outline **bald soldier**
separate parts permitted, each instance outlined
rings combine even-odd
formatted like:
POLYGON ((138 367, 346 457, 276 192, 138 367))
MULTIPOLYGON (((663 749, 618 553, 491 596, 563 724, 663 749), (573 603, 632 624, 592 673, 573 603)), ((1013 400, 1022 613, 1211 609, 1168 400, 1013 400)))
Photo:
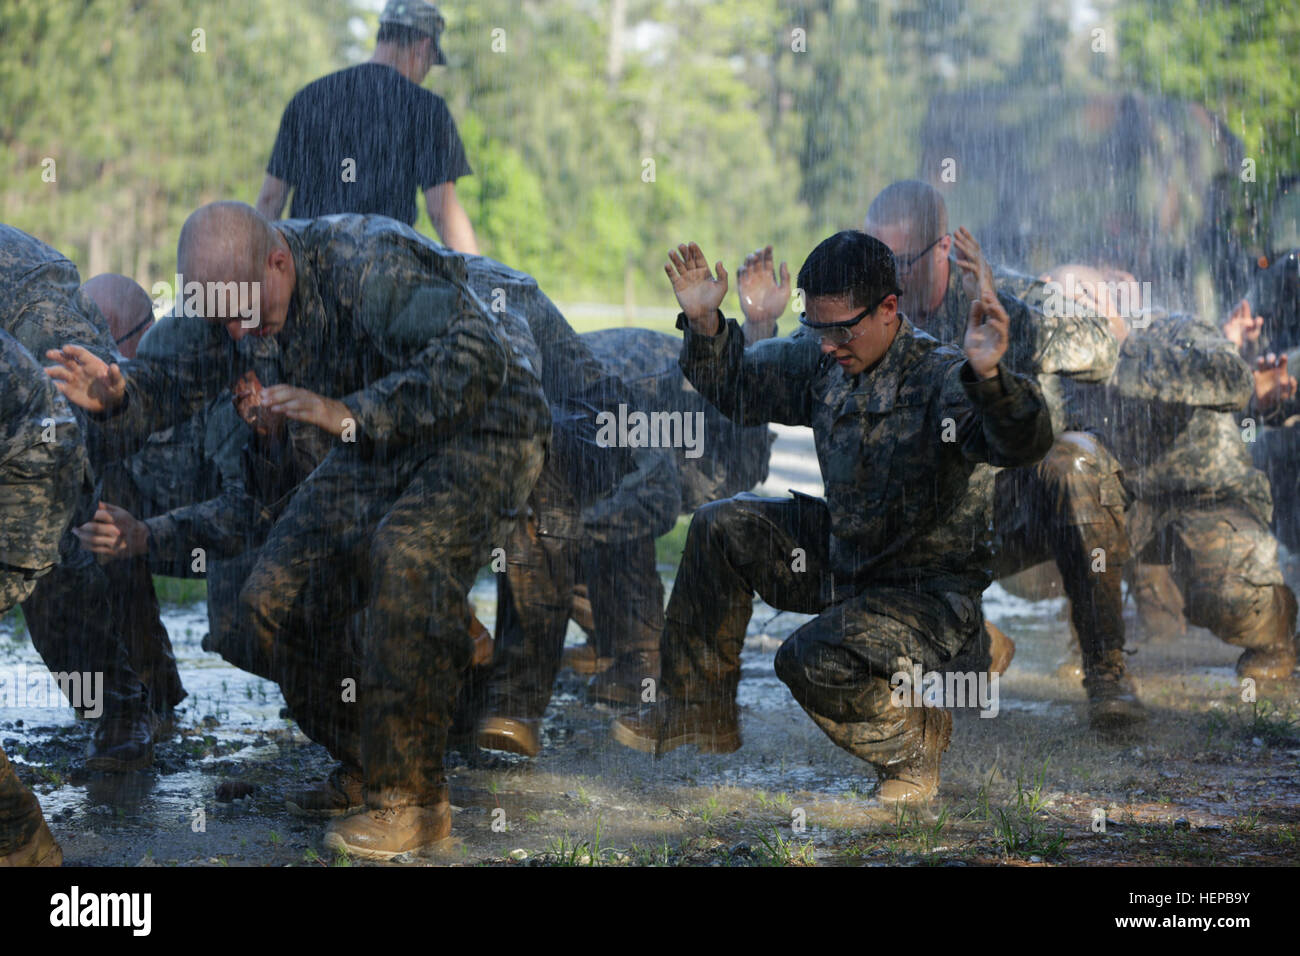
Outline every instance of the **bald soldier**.
POLYGON ((202 207, 188 218, 178 242, 178 266, 187 283, 177 314, 160 324, 156 342, 119 368, 76 346, 49 355, 59 363, 50 372, 66 395, 122 435, 146 434, 190 415, 253 365, 245 342, 263 338, 279 347, 278 376, 259 396, 270 412, 316 426, 334 440, 327 456, 297 490, 272 529, 238 602, 246 627, 274 661, 279 643, 301 633, 336 633, 328 625, 365 607, 368 616, 355 692, 363 705, 361 739, 366 811, 337 819, 326 833, 326 845, 365 857, 383 859, 428 847, 450 834, 451 812, 443 762, 453 705, 473 648, 468 593, 479 568, 506 541, 543 466, 551 417, 536 369, 540 361, 527 326, 508 313, 493 314, 470 290, 463 260, 390 218, 346 215, 271 223, 244 203, 221 202, 202 207))
MULTIPOLYGON (((0 616, 25 599, 59 559, 59 543, 81 495, 88 465, 75 418, 29 352, 8 333, 0 329, 0 377, 5 383, 0 392, 0 616)), ((0 866, 60 865, 63 853, 47 827, 36 799, 20 780, 0 749, 0 866)))
POLYGON ((1123 515, 1128 502, 1119 464, 1091 433, 1064 431, 1062 382, 1103 382, 1116 364, 1117 345, 1104 317, 1084 310, 1044 310, 1042 284, 1030 277, 993 269, 984 259, 978 243, 965 228, 949 233, 946 205, 937 189, 910 179, 890 185, 874 198, 867 212, 863 230, 889 245, 899 264, 900 310, 940 341, 956 344, 964 333, 967 313, 981 283, 993 287, 1011 322, 1006 367, 1036 380, 1051 410, 1055 439, 1051 451, 1033 468, 1004 470, 983 467, 975 478, 984 488, 999 546, 993 571, 999 578, 1052 559, 1060 571, 1083 653, 1083 683, 1088 696, 1090 724, 1100 731, 1121 731, 1146 717, 1125 666, 1123 624, 1116 609, 1129 550, 1123 515))

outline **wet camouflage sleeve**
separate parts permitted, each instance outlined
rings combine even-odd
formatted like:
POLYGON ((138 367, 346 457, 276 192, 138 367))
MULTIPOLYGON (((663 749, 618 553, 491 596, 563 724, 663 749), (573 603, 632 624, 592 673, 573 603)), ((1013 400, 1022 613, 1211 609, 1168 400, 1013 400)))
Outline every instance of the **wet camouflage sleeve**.
MULTIPOLYGON (((599 359, 531 276, 483 256, 465 256, 471 289, 491 310, 519 315, 529 326, 541 357, 541 380, 549 402, 564 405, 569 412, 582 406, 593 414, 602 410, 617 413, 619 404, 635 405, 633 393, 612 365, 599 359)), ((574 487, 575 498, 582 504, 583 532, 598 541, 613 543, 650 535, 657 536, 671 529, 680 507, 680 489, 670 449, 604 449, 587 442, 583 448, 588 456, 615 457, 622 460, 618 470, 622 472, 612 487, 574 487)), ((577 470, 572 481, 582 484, 584 476, 607 473, 603 466, 577 470)))
POLYGON ((27 348, 39 362, 45 362, 45 351, 69 344, 81 345, 109 363, 121 360, 105 320, 95 304, 80 289, 81 280, 75 265, 55 249, 10 226, 0 224, 0 325, 27 348))
POLYGON ((733 320, 727 320, 719 313, 723 324, 720 333, 713 336, 696 334, 690 327, 683 313, 679 315, 677 324, 684 334, 680 363, 684 375, 705 398, 732 421, 747 426, 773 422, 791 425, 812 425, 812 393, 807 385, 819 366, 821 357, 817 338, 799 330, 791 336, 763 340, 746 349, 741 327, 733 320))
POLYGON ((1250 370, 1235 348, 1212 323, 1193 316, 1151 313, 1149 328, 1135 328, 1123 345, 1112 383, 1124 399, 1154 401, 1222 411, 1235 411, 1246 408, 1253 391, 1253 378, 1250 370))
POLYGON ((33 574, 46 570, 58 562, 59 543, 81 493, 87 465, 77 426, 70 410, 34 357, 8 333, 0 330, 0 372, 5 386, 0 391, 0 566, 4 571, 0 613, 27 596, 35 582, 33 574))

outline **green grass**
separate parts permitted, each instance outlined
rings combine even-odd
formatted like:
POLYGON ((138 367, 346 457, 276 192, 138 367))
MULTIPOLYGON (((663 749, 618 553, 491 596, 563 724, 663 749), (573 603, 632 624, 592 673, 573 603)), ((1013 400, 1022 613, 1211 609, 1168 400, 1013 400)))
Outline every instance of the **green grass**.
POLYGON ((160 604, 167 604, 185 606, 207 599, 206 579, 188 579, 154 576, 153 581, 160 604))
POLYGON ((691 520, 689 516, 682 516, 678 520, 674 528, 666 534, 656 540, 656 560, 661 565, 669 565, 675 569, 680 562, 686 539, 686 535, 691 520))

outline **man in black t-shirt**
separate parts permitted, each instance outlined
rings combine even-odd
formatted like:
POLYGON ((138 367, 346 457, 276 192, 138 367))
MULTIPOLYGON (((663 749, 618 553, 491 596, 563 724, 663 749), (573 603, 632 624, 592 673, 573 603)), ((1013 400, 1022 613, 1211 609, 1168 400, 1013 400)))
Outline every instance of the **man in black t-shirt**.
POLYGON ((310 218, 337 213, 383 214, 413 226, 418 215, 415 193, 422 190, 431 222, 445 245, 459 252, 479 253, 473 227, 455 192, 455 180, 472 173, 452 117, 443 99, 420 85, 432 65, 446 63, 438 41, 444 22, 436 8, 422 0, 390 0, 382 13, 375 52, 368 62, 327 75, 298 91, 284 111, 256 208, 270 220, 281 216, 289 190, 293 188, 292 218, 310 218))

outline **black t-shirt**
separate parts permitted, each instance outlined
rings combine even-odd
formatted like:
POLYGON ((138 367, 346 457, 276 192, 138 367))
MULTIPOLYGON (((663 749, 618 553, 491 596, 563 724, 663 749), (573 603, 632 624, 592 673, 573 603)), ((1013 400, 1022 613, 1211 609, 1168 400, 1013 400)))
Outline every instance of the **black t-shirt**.
POLYGON ((382 214, 413 225, 417 217, 416 193, 472 173, 452 117, 442 98, 403 77, 397 70, 381 64, 365 63, 330 74, 302 88, 286 106, 266 172, 293 186, 292 218, 308 218, 337 213, 382 214))

